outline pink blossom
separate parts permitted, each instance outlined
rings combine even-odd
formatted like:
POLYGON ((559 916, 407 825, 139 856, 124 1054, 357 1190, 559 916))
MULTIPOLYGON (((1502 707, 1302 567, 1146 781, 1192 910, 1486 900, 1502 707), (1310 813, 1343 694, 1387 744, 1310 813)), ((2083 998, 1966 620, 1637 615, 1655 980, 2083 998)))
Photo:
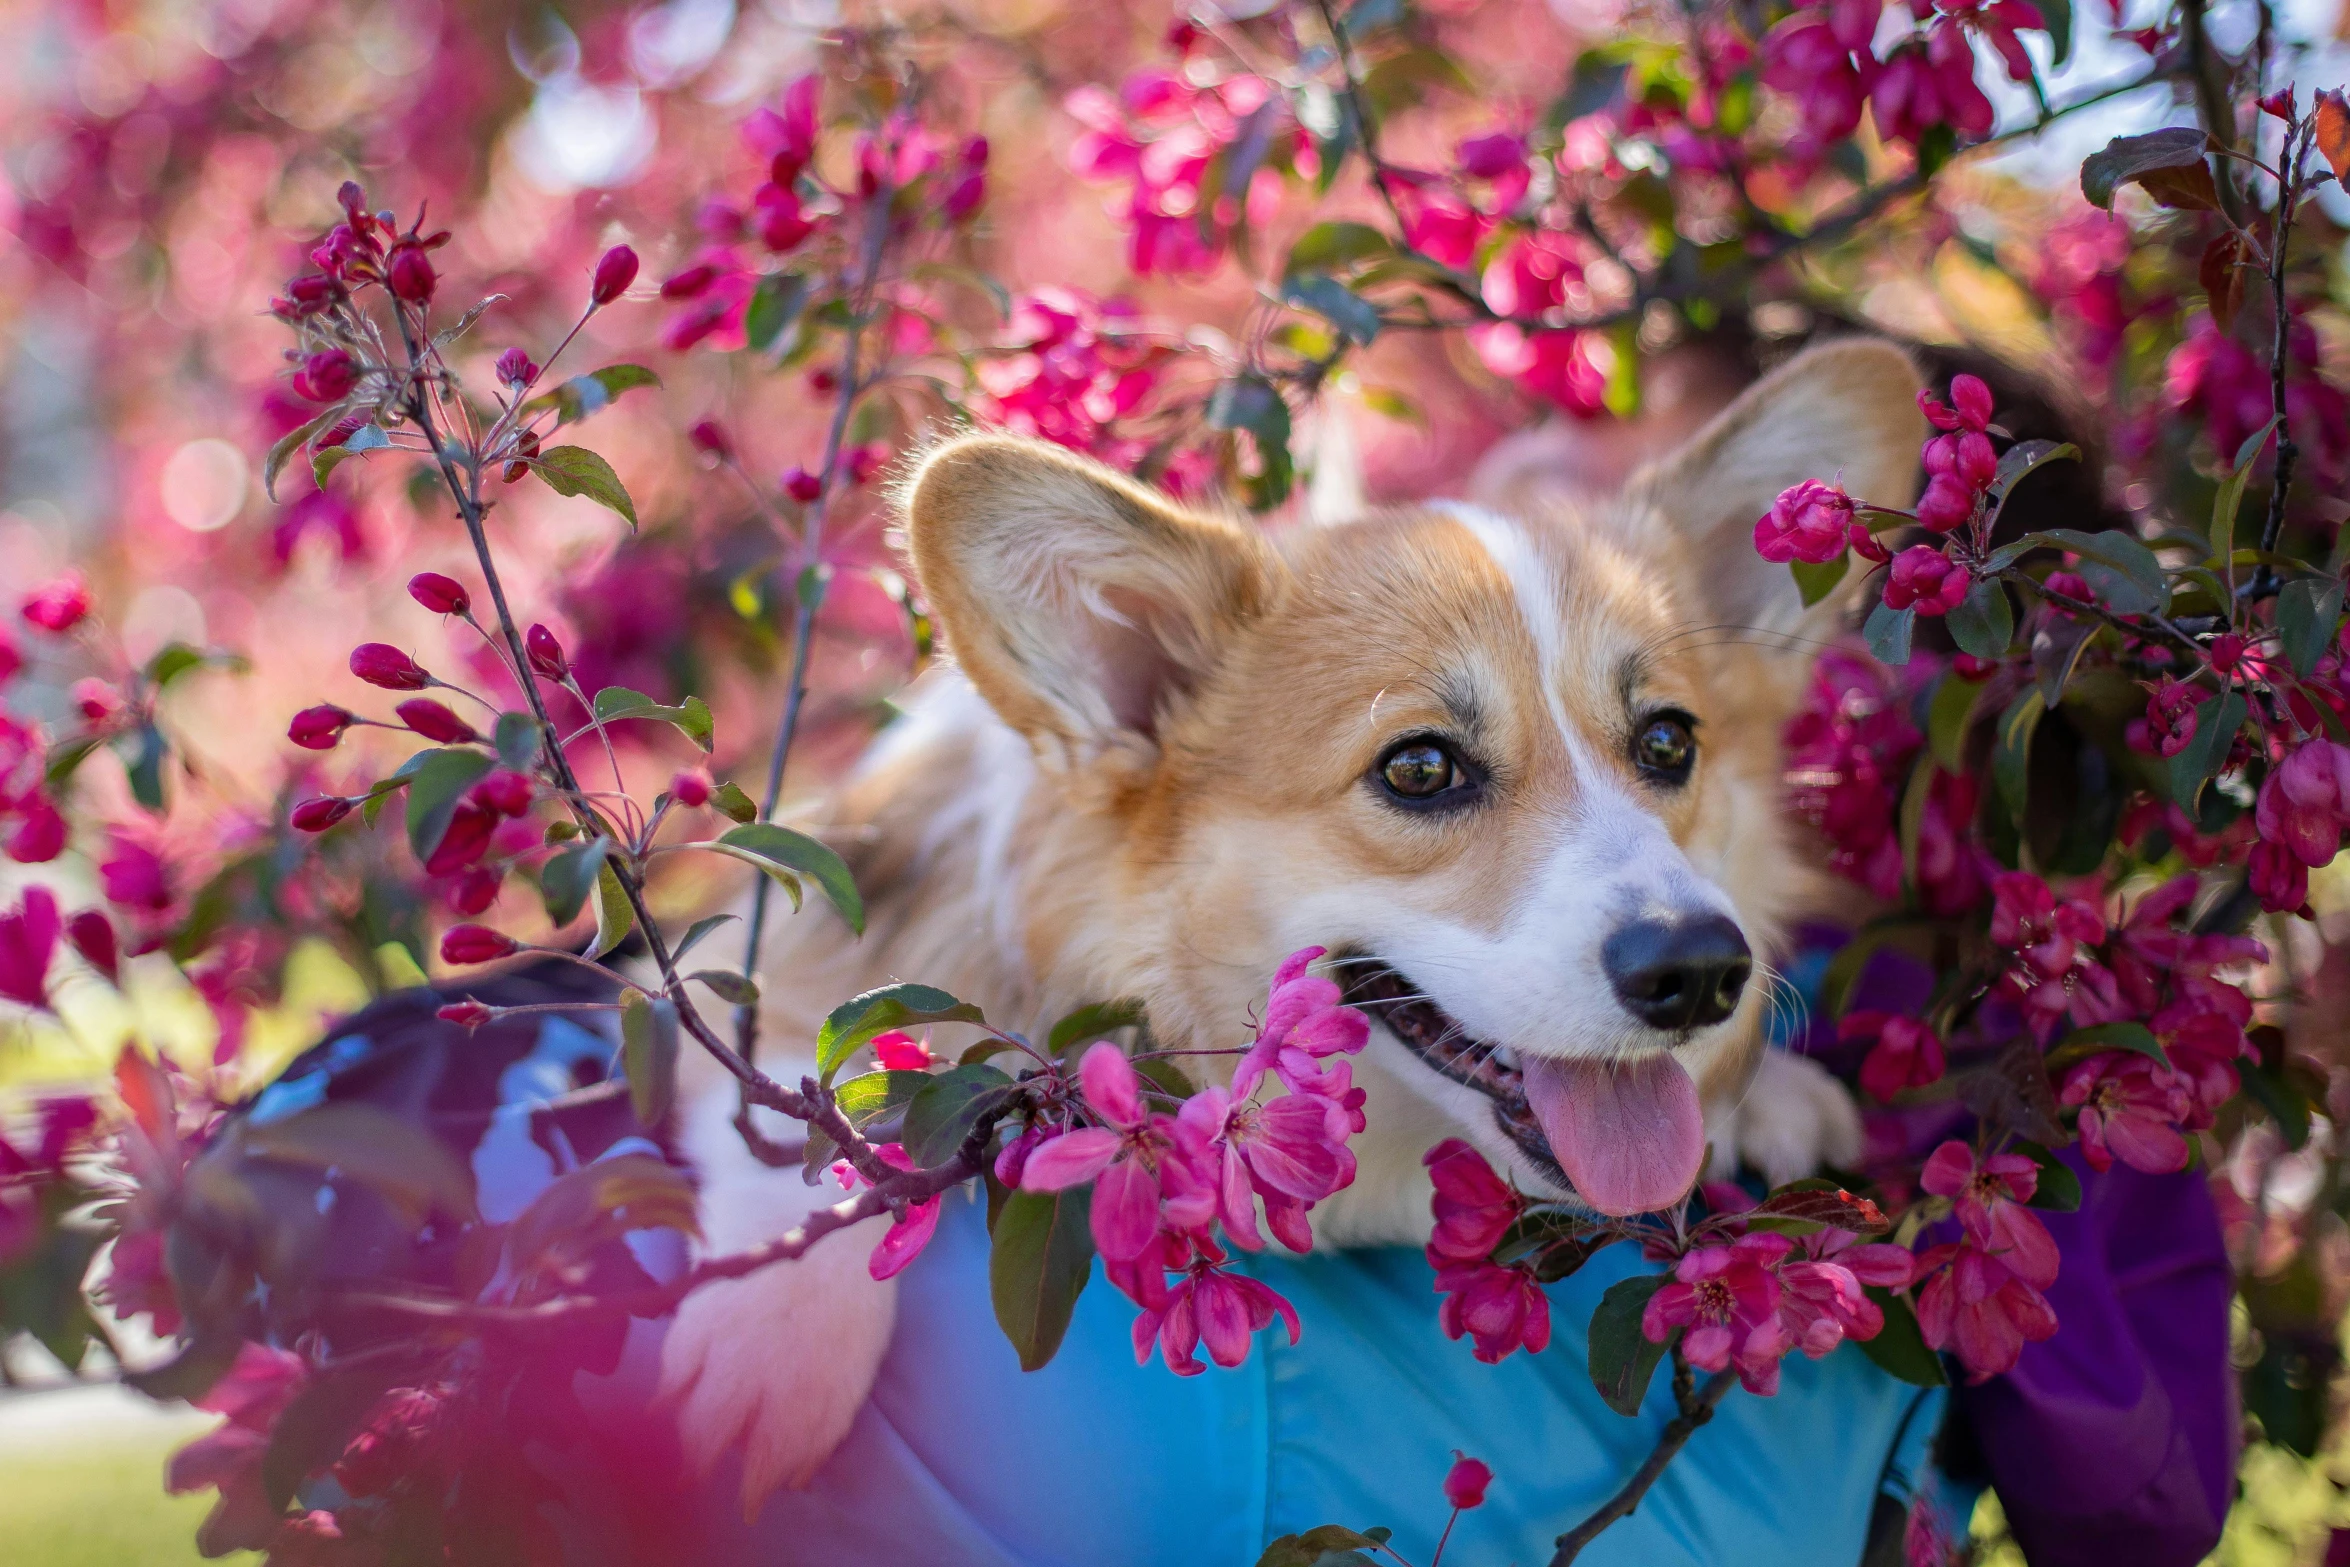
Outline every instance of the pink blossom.
MULTIPOLYGON (((943 1193, 912 1203, 894 1217, 892 1225, 869 1257, 869 1273, 877 1282, 891 1278, 908 1266, 931 1241, 938 1224, 943 1193)), ((900 1143, 874 1144, 874 1153, 885 1163, 903 1172, 918 1168, 900 1143)), ((865 1179, 853 1166, 843 1159, 832 1166, 832 1172, 845 1190, 853 1190, 865 1179)))
POLYGON ((1642 1332, 1651 1342, 1665 1343, 1676 1326, 1686 1329, 1681 1343, 1692 1365, 1718 1372, 1735 1363, 1743 1386, 1761 1395, 1776 1392, 1780 1359, 1793 1345, 1778 1315, 1781 1292, 1775 1269, 1793 1245, 1784 1234, 1750 1234, 1731 1244, 1695 1247, 1677 1261, 1672 1281, 1651 1296, 1643 1312, 1642 1332))
POLYGON ((1969 572, 1934 546, 1920 544, 1904 550, 1893 558, 1890 574, 1884 592, 1884 604, 1896 610, 1914 607, 1920 615, 1937 616, 1946 614, 1964 600, 1972 584, 1969 572))
POLYGON ((1572 330, 1526 329, 1513 320, 1468 329, 1469 343, 1488 370, 1513 381, 1523 389, 1578 417, 1595 417, 1605 411, 1606 378, 1591 356, 1588 334, 1572 330))
POLYGON ((871 1043, 877 1063, 883 1070, 902 1071, 925 1071, 939 1060, 925 1043, 899 1030, 890 1030, 876 1036, 871 1043))
POLYGON ((1475 1358, 1484 1363, 1495 1364, 1519 1348, 1538 1354, 1550 1341, 1551 1323, 1549 1299, 1525 1265, 1502 1266, 1480 1261, 1439 1267, 1434 1287, 1446 1297, 1440 1305, 1440 1326, 1450 1340, 1471 1337, 1475 1358))
POLYGON ((1764 559, 1781 563, 1799 560, 1816 564, 1828 562, 1844 554, 1856 521, 1852 500, 1839 486, 1807 479, 1779 494, 1770 511, 1754 525, 1754 547, 1764 559))
POLYGON ((1426 1249, 1433 1267, 1485 1260, 1524 1210, 1525 1201, 1470 1144, 1453 1137, 1440 1142, 1422 1157, 1434 1185, 1432 1206, 1436 1226, 1426 1249))
POLYGON ((2190 1151, 2178 1124, 2191 1112, 2192 1100, 2177 1074, 2139 1054, 2108 1051, 2084 1059, 2067 1072, 2059 1099, 2065 1106, 2080 1106, 2079 1131, 2083 1155, 2095 1170, 2108 1170, 2116 1159, 2146 1173, 2168 1173, 2185 1167, 2190 1151))
POLYGON ((2198 705, 2207 693, 2167 678, 2153 689, 2144 717, 2128 724, 2125 738, 2132 749, 2169 759, 2185 749, 2197 733, 2198 705))
POLYGON ((42 630, 57 634, 69 631, 88 615, 90 608, 89 594, 78 573, 68 572, 37 589, 23 601, 20 612, 26 622, 42 630))
POLYGON ((1311 1204, 1352 1183, 1356 1164, 1341 1135, 1335 1137, 1325 1105, 1310 1095, 1292 1095, 1261 1105, 1210 1085, 1185 1101, 1176 1119, 1176 1135, 1191 1169, 1216 1192, 1220 1220, 1232 1241, 1252 1251, 1263 1245, 1255 1221, 1256 1194, 1311 1204))
POLYGON ((1086 1104, 1106 1125, 1070 1129, 1032 1149, 1020 1176, 1023 1190, 1057 1191, 1089 1181, 1095 1183, 1089 1218, 1097 1249, 1112 1261, 1130 1261, 1141 1256, 1159 1232, 1163 1194, 1181 1198, 1181 1229, 1201 1227, 1213 1216, 1217 1193, 1182 1164, 1169 1118, 1152 1114, 1144 1105, 1140 1080, 1120 1047, 1104 1041, 1089 1048, 1078 1070, 1086 1104))
POLYGON ((1970 1244, 1936 1247, 1920 1258, 1920 1273, 1940 1268, 1918 1294, 1917 1313, 1923 1337, 1930 1347, 1954 1350, 1975 1383, 2015 1368, 2024 1343, 2052 1337, 2057 1325, 2055 1314, 2037 1288, 1996 1257, 1970 1244))
POLYGON ((1251 1094, 1266 1071, 1275 1070, 1290 1084, 1319 1075, 1318 1061, 1333 1055, 1357 1053, 1368 1040, 1369 1024, 1361 1013, 1340 1003, 1341 990, 1333 980, 1307 972, 1312 962, 1324 955, 1324 947, 1303 948, 1284 957, 1273 978, 1256 1038, 1235 1069, 1230 1088, 1235 1097, 1251 1094))
POLYGON ((1957 1216, 1971 1242, 1996 1254, 2005 1267, 2034 1287, 2043 1287, 2054 1280, 2060 1260, 2054 1243, 2040 1219, 2023 1205, 2036 1190, 2039 1167, 2033 1160, 2021 1154, 1995 1154, 1979 1160, 1965 1143, 1953 1139, 1942 1143, 1928 1159, 1920 1173, 1920 1186, 1929 1193, 1953 1198, 1957 1216))
POLYGON ((0 916, 0 995, 25 1007, 48 1010, 46 979, 62 926, 55 898, 45 887, 27 887, 15 911, 0 916))
POLYGON ((2044 881, 2028 872, 2004 872, 1993 879, 1994 910, 1988 933, 1994 944, 2016 951, 2023 965, 2040 980, 2056 980, 2075 966, 2079 944, 2102 942, 2106 933, 2104 921, 2092 906, 2079 899, 2059 900, 2044 881))
POLYGON ((2264 909, 2273 912, 2297 912, 2308 905, 2308 867, 2296 856, 2279 844, 2264 839, 2252 845, 2248 860, 2249 884, 2264 909))
POLYGON ((2312 739, 2295 748, 2262 784, 2256 801, 2255 820, 2260 837, 2289 851, 2298 861, 2312 869, 2328 865, 2338 851, 2344 829, 2350 826, 2350 747, 2326 739, 2312 739))
POLYGON ((1937 22, 1919 40, 1897 46, 1876 76, 1870 95, 1877 122, 1886 137, 1915 143, 1935 128, 1946 125, 1966 139, 1979 139, 1990 132, 1994 118, 1992 106, 1973 79, 1973 56, 1962 30, 1947 22, 1937 22))
POLYGON ((119 906, 160 912, 171 907, 174 897, 169 866, 154 849, 118 830, 110 834, 110 854, 99 866, 102 889, 107 900, 119 906))
POLYGON ((1890 1103, 1905 1089, 1929 1085, 1942 1077, 1946 1064, 1945 1045, 1937 1033, 1920 1020, 1874 1011, 1859 1011, 1848 1014, 1839 1025, 1839 1037, 1847 1041, 1873 1038, 1876 1042, 1861 1066, 1859 1077, 1862 1088, 1881 1103, 1890 1103))

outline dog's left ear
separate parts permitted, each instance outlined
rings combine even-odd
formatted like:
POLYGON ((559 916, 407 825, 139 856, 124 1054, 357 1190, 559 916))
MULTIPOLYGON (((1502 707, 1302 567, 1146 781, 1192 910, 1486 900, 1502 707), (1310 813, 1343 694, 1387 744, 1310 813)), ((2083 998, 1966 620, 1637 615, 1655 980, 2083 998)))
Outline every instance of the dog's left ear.
POLYGON ((958 664, 992 707, 1050 757, 1082 759, 1118 748, 1149 755, 1163 711, 1200 681, 1230 630, 1255 614, 1266 596, 1271 556, 1260 539, 1229 522, 1193 514, 1101 464, 1040 441, 978 433, 945 442, 925 455, 898 491, 914 568, 958 664))
MULTIPOLYGON (((1794 633, 1807 616, 1787 567, 1763 560, 1752 547, 1753 528, 1781 491, 1807 478, 1839 482, 1855 499, 1891 507, 1908 507, 1917 493, 1920 446, 1928 431, 1916 399, 1923 382, 1903 351, 1878 338, 1852 338, 1808 349, 1746 390, 1680 450, 1634 475, 1625 492, 1636 527, 1660 520, 1680 533, 1708 611, 1727 623, 1769 632, 1794 633)), ((1844 582, 1849 590, 1864 573, 1853 569, 1844 582)), ((1811 613, 1833 615, 1834 598, 1811 613)))

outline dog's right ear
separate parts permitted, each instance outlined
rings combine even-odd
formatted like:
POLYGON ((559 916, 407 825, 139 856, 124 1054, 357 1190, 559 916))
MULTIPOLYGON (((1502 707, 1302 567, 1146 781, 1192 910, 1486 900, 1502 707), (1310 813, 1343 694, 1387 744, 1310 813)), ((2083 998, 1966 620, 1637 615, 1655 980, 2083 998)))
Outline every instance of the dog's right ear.
POLYGON ((1260 539, 1227 522, 1193 514, 1096 462, 1040 441, 976 433, 950 440, 928 451, 897 494, 916 573, 958 664, 1000 715, 1052 757, 1077 760, 1119 747, 1150 753, 1163 712, 1203 677, 1226 633, 1258 612, 1269 586, 1270 556, 1260 539))

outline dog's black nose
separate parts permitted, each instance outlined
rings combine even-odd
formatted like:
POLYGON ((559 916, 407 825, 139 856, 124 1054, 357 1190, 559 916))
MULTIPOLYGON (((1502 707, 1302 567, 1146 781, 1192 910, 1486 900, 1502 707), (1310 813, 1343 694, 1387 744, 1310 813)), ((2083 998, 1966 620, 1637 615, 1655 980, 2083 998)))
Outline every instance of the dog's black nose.
POLYGON ((1679 920, 1639 919, 1620 928, 1607 938, 1602 949, 1603 966, 1618 997, 1631 1014, 1658 1029, 1681 1030, 1713 1024, 1732 1014, 1753 967, 1749 946, 1736 922, 1717 914, 1679 920))

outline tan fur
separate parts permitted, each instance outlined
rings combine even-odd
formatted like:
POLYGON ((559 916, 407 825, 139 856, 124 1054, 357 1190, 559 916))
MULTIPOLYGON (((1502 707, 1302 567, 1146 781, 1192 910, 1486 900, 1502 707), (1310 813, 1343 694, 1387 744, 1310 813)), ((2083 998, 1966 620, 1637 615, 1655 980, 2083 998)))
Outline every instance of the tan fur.
MULTIPOLYGON (((1601 1055, 1640 1046, 1587 981, 1582 947, 1545 948, 1544 908, 1599 918, 1575 898, 1697 896, 1728 905, 1761 956, 1775 951, 1805 880, 1779 811, 1779 731, 1833 607, 1804 613, 1785 571, 1753 556, 1750 529, 1780 489, 1804 477, 1836 477, 1873 500, 1906 504, 1922 429, 1913 368, 1890 346, 1857 340, 1811 351, 1753 388, 1678 454, 1638 474, 1616 501, 1505 520, 1418 507, 1267 539, 1223 519, 1194 515, 1078 456, 1008 436, 966 435, 929 452, 901 489, 911 557, 961 672, 934 672, 827 813, 872 910, 863 942, 813 908, 787 924, 764 978, 769 1038, 804 1044, 831 1003, 888 978, 922 979, 979 1002, 998 1023, 1033 1031, 1091 1000, 1140 999, 1162 1048, 1227 1049, 1245 1043, 1267 979, 1285 952, 1314 943, 1386 950, 1399 933, 1442 932, 1448 944, 1402 967, 1483 1037, 1536 1053, 1601 1055), (1385 747, 1418 730, 1459 736, 1492 765, 1490 804, 1453 818, 1412 817, 1383 802, 1364 781, 1385 747), (1678 792, 1644 783, 1628 757, 1637 714, 1668 705, 1699 717, 1700 762, 1678 792), (1607 857, 1624 834, 1652 833, 1660 881, 1607 857)), ((1380 1033, 1356 1067, 1370 1098, 1357 1183, 1315 1213, 1324 1243, 1415 1241, 1428 1224, 1420 1152, 1442 1135, 1472 1135, 1496 1153, 1491 1119, 1380 1033)), ((1755 1070, 1766 998, 1755 984, 1733 1017, 1682 1050, 1723 1128, 1755 1070)), ((728 1392, 714 1419, 760 1436, 763 1474, 797 1480, 838 1440, 835 1396, 797 1448, 773 1440, 776 1417, 728 1392)), ((1780 1165, 1816 1150, 1822 1078, 1775 1090, 1752 1135, 1780 1165)), ((708 1308, 709 1322, 758 1312, 751 1299, 774 1269, 708 1308)), ((703 1324, 683 1354, 707 1357, 722 1334, 703 1324)), ((802 1342, 771 1356, 823 1356, 802 1342)))

